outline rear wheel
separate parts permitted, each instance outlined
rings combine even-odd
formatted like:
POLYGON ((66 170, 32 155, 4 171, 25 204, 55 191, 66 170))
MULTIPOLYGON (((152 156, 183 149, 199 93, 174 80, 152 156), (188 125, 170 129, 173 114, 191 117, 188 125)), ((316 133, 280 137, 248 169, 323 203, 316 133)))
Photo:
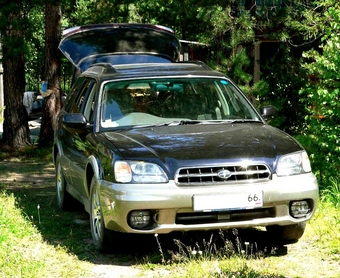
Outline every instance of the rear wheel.
POLYGON ((67 185, 62 169, 60 160, 60 156, 58 154, 56 161, 56 191, 58 208, 62 210, 70 210, 74 207, 75 203, 75 199, 66 191, 66 187, 67 185))
POLYGON ((99 189, 95 178, 93 177, 91 182, 90 195, 91 206, 90 215, 91 232, 92 236, 93 242, 97 250, 101 252, 108 252, 112 244, 113 236, 113 232, 105 228, 105 225, 103 217, 102 208, 100 201, 99 189))
POLYGON ((280 243, 287 244, 295 243, 303 236, 306 226, 306 222, 302 222, 304 223, 292 224, 294 225, 280 226, 277 225, 273 226, 267 226, 266 228, 269 233, 274 240, 278 240, 280 243))

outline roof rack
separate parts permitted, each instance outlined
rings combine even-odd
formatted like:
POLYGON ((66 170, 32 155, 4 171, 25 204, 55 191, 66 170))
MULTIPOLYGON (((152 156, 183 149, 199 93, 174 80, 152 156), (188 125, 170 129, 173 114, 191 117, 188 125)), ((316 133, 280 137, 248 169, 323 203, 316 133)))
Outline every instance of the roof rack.
POLYGON ((103 74, 104 73, 110 74, 111 73, 117 73, 117 71, 113 65, 109 63, 96 63, 92 65, 91 65, 88 70, 91 71, 96 71, 101 70, 103 74))
POLYGON ((187 61, 179 61, 175 63, 181 63, 192 64, 200 66, 205 69, 210 70, 212 70, 208 65, 203 62, 199 60, 191 60, 187 61))

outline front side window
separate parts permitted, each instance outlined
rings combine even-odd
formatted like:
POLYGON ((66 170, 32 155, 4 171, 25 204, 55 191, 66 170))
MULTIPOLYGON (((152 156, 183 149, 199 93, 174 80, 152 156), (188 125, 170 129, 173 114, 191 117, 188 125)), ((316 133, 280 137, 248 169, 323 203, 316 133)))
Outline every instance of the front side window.
POLYGON ((226 79, 202 78, 161 78, 159 79, 133 80, 112 82, 106 83, 103 87, 100 118, 101 127, 106 128, 130 126, 151 125, 180 121, 218 121, 242 119, 253 120, 257 121, 260 120, 258 115, 254 109, 236 87, 226 79))
POLYGON ((91 93, 95 87, 95 81, 91 79, 84 78, 80 78, 75 84, 72 89, 69 96, 69 100, 67 100, 67 104, 65 108, 65 110, 69 113, 83 113, 88 121, 91 113, 91 108, 88 106, 87 101, 91 93))
POLYGON ((65 102, 66 102, 65 111, 69 113, 75 113, 75 112, 77 105, 76 103, 78 99, 79 92, 85 85, 85 79, 81 78, 79 78, 75 83, 71 89, 70 93, 69 93, 65 102))

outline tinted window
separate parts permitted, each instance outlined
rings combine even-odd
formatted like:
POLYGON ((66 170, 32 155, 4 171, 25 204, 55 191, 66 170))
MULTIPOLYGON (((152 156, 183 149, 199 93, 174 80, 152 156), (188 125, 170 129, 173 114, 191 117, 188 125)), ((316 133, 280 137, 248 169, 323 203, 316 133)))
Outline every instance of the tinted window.
POLYGON ((92 112, 93 108, 94 96, 95 81, 91 79, 79 79, 81 80, 77 81, 71 92, 70 101, 67 105, 65 110, 69 113, 83 113, 87 119, 88 120, 90 119, 92 112))
POLYGON ((65 107, 65 111, 69 113, 72 113, 72 109, 74 105, 75 98, 77 97, 78 93, 82 88, 84 84, 85 80, 81 78, 76 81, 72 87, 70 93, 69 93, 65 102, 66 103, 65 107))

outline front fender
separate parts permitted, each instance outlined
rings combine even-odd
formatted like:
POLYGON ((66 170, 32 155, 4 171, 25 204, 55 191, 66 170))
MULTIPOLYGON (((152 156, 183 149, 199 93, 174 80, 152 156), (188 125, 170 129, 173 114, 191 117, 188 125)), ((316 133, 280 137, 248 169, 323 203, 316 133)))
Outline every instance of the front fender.
POLYGON ((61 155, 63 154, 63 150, 60 140, 56 139, 54 142, 53 146, 52 153, 53 164, 56 165, 56 159, 58 154, 61 155))
POLYGON ((103 170, 101 165, 100 160, 93 155, 91 155, 88 157, 88 161, 86 167, 87 182, 88 188, 89 188, 91 181, 91 180, 93 176, 98 180, 104 179, 103 178, 103 174, 104 176, 103 170))

